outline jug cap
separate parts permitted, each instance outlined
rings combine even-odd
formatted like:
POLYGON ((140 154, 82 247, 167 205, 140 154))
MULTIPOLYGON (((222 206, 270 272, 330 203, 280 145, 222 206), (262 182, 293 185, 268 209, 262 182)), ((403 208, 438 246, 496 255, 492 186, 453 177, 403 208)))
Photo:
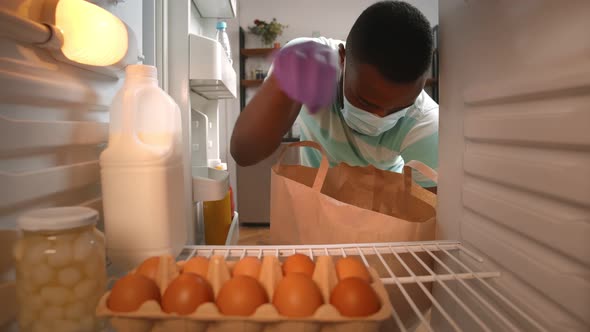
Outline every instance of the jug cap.
POLYGON ((129 77, 146 77, 153 78, 157 79, 157 68, 153 66, 149 65, 138 64, 134 64, 132 65, 128 65, 126 68, 126 76, 129 77))
POLYGON ((98 214, 96 210, 90 208, 78 206, 71 207, 57 207, 33 210, 25 213, 19 218, 18 225, 21 230, 30 231, 38 231, 47 230, 51 231, 56 230, 64 230, 86 226, 95 225, 98 219, 98 214))

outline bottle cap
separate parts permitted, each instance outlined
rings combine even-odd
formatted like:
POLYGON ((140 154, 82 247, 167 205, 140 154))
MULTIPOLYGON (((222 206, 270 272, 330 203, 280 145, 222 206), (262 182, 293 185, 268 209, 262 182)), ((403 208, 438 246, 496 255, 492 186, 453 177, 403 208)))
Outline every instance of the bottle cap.
POLYGON ((219 30, 220 29, 226 29, 227 27, 227 23, 224 21, 219 21, 218 23, 217 21, 217 26, 215 27, 219 30))
POLYGON ((146 77, 153 78, 157 79, 157 68, 153 66, 140 64, 135 64, 133 65, 128 65, 126 68, 126 76, 129 77, 146 77))

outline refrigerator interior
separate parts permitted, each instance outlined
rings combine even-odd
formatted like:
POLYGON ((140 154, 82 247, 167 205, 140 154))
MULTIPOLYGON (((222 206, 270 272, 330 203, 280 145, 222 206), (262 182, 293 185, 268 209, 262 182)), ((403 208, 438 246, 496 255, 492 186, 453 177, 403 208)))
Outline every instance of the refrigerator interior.
POLYGON ((186 260, 196 256, 207 257, 220 256, 229 262, 234 262, 247 256, 252 256, 260 259, 266 256, 277 256, 281 262, 287 257, 296 253, 307 255, 315 261, 320 256, 330 256, 334 261, 342 257, 355 257, 374 269, 391 294, 397 294, 404 299, 394 302, 393 318, 383 324, 380 330, 419 331, 547 331, 537 320, 521 309, 494 286, 494 280, 501 277, 501 272, 489 270, 483 258, 456 241, 373 243, 330 245, 251 246, 186 246, 177 259, 186 260), (423 296, 432 303, 432 310, 424 312, 419 309, 419 298, 423 296), (428 288, 431 283, 442 292, 438 296, 431 294, 428 288), (451 300, 452 304, 441 302, 441 299, 451 300))
POLYGON ((440 147, 438 219, 438 238, 458 240, 486 260, 489 269, 503 273, 495 282, 507 297, 535 317, 549 330, 586 330, 590 324, 590 245, 588 241, 590 233, 590 130, 590 56, 589 22, 590 3, 586 1, 570 1, 567 6, 549 1, 495 1, 440 1, 440 147))
MULTIPOLYGON (((288 255, 296 251, 314 256, 326 254, 334 256, 356 255, 380 270, 384 282, 397 285, 433 283, 433 309, 430 318, 417 314, 425 330, 495 331, 500 330, 587 330, 590 325, 590 182, 590 39, 590 2, 581 0, 563 3, 548 1, 495 2, 448 0, 439 2, 440 74, 440 172, 437 243, 343 245, 339 246, 205 247, 188 245, 180 257, 220 255, 237 259, 246 255, 288 255), (425 252, 438 263, 425 275, 394 276, 383 261, 383 255, 413 259, 417 252, 425 252)), ((11 321, 15 314, 11 247, 15 239, 16 217, 26 209, 65 205, 82 205, 101 210, 98 157, 108 138, 108 105, 122 81, 55 60, 43 49, 0 34, 0 230, 0 325, 11 321)), ((95 1, 123 19, 134 30, 141 55, 160 69, 160 83, 181 107, 185 148, 186 208, 192 212, 191 166, 206 166, 210 158, 230 163, 230 180, 236 185, 235 164, 225 155, 239 100, 205 100, 190 93, 190 65, 189 33, 214 37, 214 19, 201 18, 192 1, 95 1), (217 117, 214 143, 205 138, 193 141, 201 132, 194 127, 195 111, 217 117), (215 148, 212 154, 199 154, 198 148, 215 148)), ((1 4, 0 8, 34 19, 35 8, 17 0, 1 4)), ((229 19, 231 45, 237 45, 237 26, 229 19)), ((236 70, 238 48, 234 48, 234 66, 236 70)), ((193 234, 191 217, 187 231, 193 234)))

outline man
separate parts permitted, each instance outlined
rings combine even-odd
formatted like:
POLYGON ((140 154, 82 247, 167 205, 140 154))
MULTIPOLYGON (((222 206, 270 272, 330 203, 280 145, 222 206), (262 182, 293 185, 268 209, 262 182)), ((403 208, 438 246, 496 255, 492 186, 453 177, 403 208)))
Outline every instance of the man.
MULTIPOLYGON (((283 137, 297 118, 301 128, 301 140, 313 140, 323 147, 332 165, 342 162, 355 166, 373 165, 380 169, 401 172, 405 161, 418 160, 434 169, 438 168, 438 105, 423 91, 432 57, 433 39, 429 22, 419 10, 404 2, 382 1, 367 8, 355 22, 345 43, 325 38, 297 39, 287 44, 275 58, 272 73, 238 118, 231 141, 231 153, 237 163, 243 166, 252 165, 271 155, 279 146, 283 137)), ((306 148, 301 151, 302 164, 314 167, 319 166, 320 156, 317 150, 306 148)), ((421 185, 436 193, 435 184, 415 172, 413 178, 421 185)))

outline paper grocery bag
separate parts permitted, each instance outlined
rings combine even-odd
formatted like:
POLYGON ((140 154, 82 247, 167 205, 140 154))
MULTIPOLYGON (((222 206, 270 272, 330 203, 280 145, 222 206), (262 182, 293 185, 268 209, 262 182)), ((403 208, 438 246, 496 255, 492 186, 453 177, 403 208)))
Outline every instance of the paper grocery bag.
MULTIPOLYGON (((411 169, 415 169, 436 182, 437 178, 436 172, 420 162, 412 161, 406 163, 403 173, 384 171, 371 166, 365 167, 355 167, 342 163, 330 168, 327 158, 320 145, 314 142, 299 142, 287 145, 280 154, 277 164, 271 169, 271 243, 276 244, 325 244, 430 241, 435 239, 436 205, 436 195, 416 184, 412 179, 411 169), (315 148, 321 152, 322 158, 319 169, 298 165, 282 165, 282 158, 286 149, 292 147, 304 147, 315 148)), ((394 285, 388 288, 395 309, 407 327, 413 325, 417 318, 398 287, 394 285)), ((427 296, 415 283, 405 289, 423 313, 431 306, 427 296)), ((396 278, 411 275, 392 254, 383 256, 396 278)), ((429 275, 428 271, 408 253, 399 255, 415 275, 429 275)), ((388 276, 389 272, 376 256, 368 256, 371 265, 376 267, 381 276, 388 276)), ((432 258, 424 253, 420 253, 419 257, 432 269, 432 258)), ((425 283, 425 287, 430 290, 431 284, 425 283)))

